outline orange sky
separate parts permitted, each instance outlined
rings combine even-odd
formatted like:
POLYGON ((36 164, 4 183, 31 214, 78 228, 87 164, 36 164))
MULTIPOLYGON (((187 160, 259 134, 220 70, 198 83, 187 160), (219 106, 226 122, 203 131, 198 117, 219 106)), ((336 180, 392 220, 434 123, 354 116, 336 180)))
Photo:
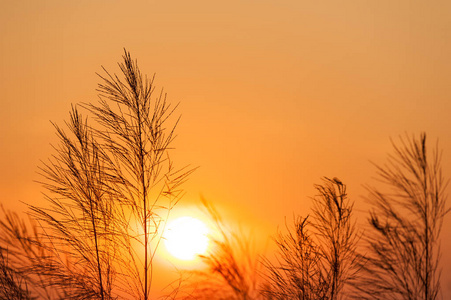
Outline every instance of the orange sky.
MULTIPOLYGON (((217 204, 234 222, 253 229, 265 237, 294 213, 308 214, 314 185, 323 176, 338 177, 348 185, 348 191, 358 210, 365 210, 363 184, 373 183, 374 169, 368 161, 383 163, 387 152, 392 151, 389 137, 426 131, 431 141, 440 140, 445 176, 451 178, 451 84, 451 1, 301 1, 297 0, 233 1, 111 1, 55 1, 0 1, 0 179, 1 202, 8 208, 22 209, 18 201, 33 202, 42 200, 40 186, 34 182, 39 161, 47 159, 52 153, 51 142, 57 142, 49 119, 60 124, 67 118, 71 103, 97 100, 95 88, 99 81, 94 72, 101 72, 100 64, 113 72, 125 46, 137 58, 143 73, 156 74, 156 86, 165 88, 171 102, 181 102, 178 112, 182 114, 174 156, 178 164, 200 166, 186 186, 187 193, 183 205, 198 203, 200 194, 217 204)), ((443 265, 443 291, 451 295, 451 247, 451 216, 447 217, 442 231, 443 265)), ((358 223, 364 223, 364 215, 359 215, 358 223)))

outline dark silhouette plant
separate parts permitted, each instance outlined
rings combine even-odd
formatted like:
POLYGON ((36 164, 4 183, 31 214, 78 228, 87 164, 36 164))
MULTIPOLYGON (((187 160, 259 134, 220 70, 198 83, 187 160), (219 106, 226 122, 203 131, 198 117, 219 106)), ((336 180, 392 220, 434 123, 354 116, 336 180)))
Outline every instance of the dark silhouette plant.
POLYGON ((392 142, 394 149, 394 154, 388 156, 388 162, 382 166, 376 165, 378 178, 385 188, 368 187, 369 195, 368 199, 372 207, 368 221, 371 228, 367 231, 366 238, 368 248, 365 254, 366 262, 363 266, 363 274, 358 284, 359 290, 358 299, 420 299, 427 300, 440 299, 440 267, 439 260, 440 256, 439 237, 444 216, 447 212, 445 191, 447 183, 443 177, 441 169, 441 154, 437 145, 431 152, 427 152, 426 134, 422 133, 419 138, 407 136, 401 139, 399 144, 392 142))
MULTIPOLYGON (((99 75, 103 82, 99 85, 100 99, 97 104, 88 103, 72 107, 70 121, 66 123, 69 132, 55 125, 60 144, 55 149, 55 155, 40 168, 42 177, 41 182, 46 190, 47 205, 43 207, 30 204, 31 216, 39 222, 37 237, 25 236, 14 231, 14 223, 3 222, 2 227, 6 229, 4 238, 20 251, 21 241, 28 241, 32 247, 37 248, 36 258, 28 257, 29 267, 23 267, 18 260, 10 265, 28 285, 47 290, 50 286, 56 293, 48 299, 150 299, 154 257, 161 240, 164 225, 170 211, 179 200, 183 193, 180 187, 192 170, 188 169, 175 169, 169 155, 178 119, 171 121, 175 108, 169 104, 163 91, 154 97, 154 78, 143 77, 137 65, 126 50, 123 63, 118 64, 124 79, 105 71, 105 75, 99 75), (38 281, 32 281, 33 273, 45 279, 38 281), (87 112, 88 117, 82 117, 79 106, 87 112)), ((21 253, 25 258, 29 253, 21 253)))
POLYGON ((334 179, 324 178, 322 185, 314 185, 319 193, 313 200, 313 220, 312 224, 317 241, 317 247, 320 256, 322 277, 325 279, 327 290, 325 298, 330 300, 345 299, 344 287, 354 278, 359 270, 358 264, 359 258, 356 251, 357 244, 359 240, 359 235, 356 230, 355 224, 352 220, 353 203, 348 198, 346 187, 339 179, 335 178, 334 179))
POLYGON ((308 218, 299 216, 294 219, 293 229, 286 225, 287 233, 279 232, 275 239, 278 249, 276 256, 276 262, 274 263, 266 259, 264 263, 267 270, 267 283, 262 292, 266 299, 300 299, 305 300, 324 299, 327 292, 326 280, 321 272, 321 265, 320 261, 319 250, 312 238, 309 228, 311 225, 308 218))
POLYGON ((276 257, 277 262, 273 263, 266 259, 265 264, 268 271, 267 278, 267 287, 263 292, 267 299, 328 299, 333 300, 345 298, 344 287, 358 271, 356 248, 358 236, 351 218, 353 205, 347 197, 346 186, 337 178, 332 179, 324 178, 322 185, 314 185, 319 194, 313 198, 313 217, 295 217, 293 229, 287 226, 287 233, 280 232, 275 240, 279 250, 276 257))

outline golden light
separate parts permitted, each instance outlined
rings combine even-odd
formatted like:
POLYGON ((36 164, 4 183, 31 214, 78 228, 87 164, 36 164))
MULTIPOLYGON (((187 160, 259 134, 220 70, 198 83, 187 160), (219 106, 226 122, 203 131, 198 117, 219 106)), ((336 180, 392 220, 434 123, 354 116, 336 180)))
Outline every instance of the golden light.
POLYGON ((184 216, 186 217, 181 217, 169 223, 163 237, 166 248, 170 254, 179 259, 184 260, 193 260, 197 255, 206 253, 209 241, 208 235, 209 231, 208 227, 200 220, 192 217, 184 216))

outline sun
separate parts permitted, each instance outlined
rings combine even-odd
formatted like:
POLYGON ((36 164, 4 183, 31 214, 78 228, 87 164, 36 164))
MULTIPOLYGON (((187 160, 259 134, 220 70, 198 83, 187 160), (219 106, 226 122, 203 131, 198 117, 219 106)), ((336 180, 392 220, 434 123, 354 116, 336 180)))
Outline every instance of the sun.
POLYGON ((180 217, 169 223, 163 237, 166 248, 170 254, 179 259, 184 260, 193 260, 197 255, 206 253, 209 242, 208 233, 209 235, 209 229, 201 220, 192 217, 186 216, 184 217, 180 217))

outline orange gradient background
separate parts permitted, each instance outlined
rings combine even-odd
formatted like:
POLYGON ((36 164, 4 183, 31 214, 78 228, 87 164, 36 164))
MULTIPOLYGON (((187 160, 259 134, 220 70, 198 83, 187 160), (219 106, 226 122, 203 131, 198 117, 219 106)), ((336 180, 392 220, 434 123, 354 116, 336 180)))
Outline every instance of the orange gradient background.
MULTIPOLYGON (((36 167, 53 153, 51 143, 57 142, 50 120, 60 125, 67 119, 71 103, 97 101, 96 90, 102 65, 115 73, 125 46, 137 60, 143 73, 156 76, 157 91, 163 86, 171 103, 181 103, 178 112, 182 115, 173 155, 175 164, 200 166, 185 186, 187 194, 179 205, 181 210, 200 204, 200 195, 211 201, 231 224, 249 229, 262 249, 266 247, 270 235, 294 214, 309 214, 315 185, 322 176, 337 177, 347 184, 350 198, 355 201, 357 223, 363 226, 368 207, 364 200, 366 192, 362 185, 374 183, 375 170, 370 161, 382 164, 392 149, 389 138, 409 133, 427 132, 431 148, 437 139, 443 151, 442 165, 447 178, 451 178, 451 40, 451 1, 301 1, 297 0, 185 1, 115 1, 97 0, 58 1, 4 1, 0 2, 0 200, 6 208, 23 211, 25 207, 21 202, 43 203, 36 167)), ((451 297, 451 215, 447 215, 442 229, 442 288, 445 298, 451 297)))

